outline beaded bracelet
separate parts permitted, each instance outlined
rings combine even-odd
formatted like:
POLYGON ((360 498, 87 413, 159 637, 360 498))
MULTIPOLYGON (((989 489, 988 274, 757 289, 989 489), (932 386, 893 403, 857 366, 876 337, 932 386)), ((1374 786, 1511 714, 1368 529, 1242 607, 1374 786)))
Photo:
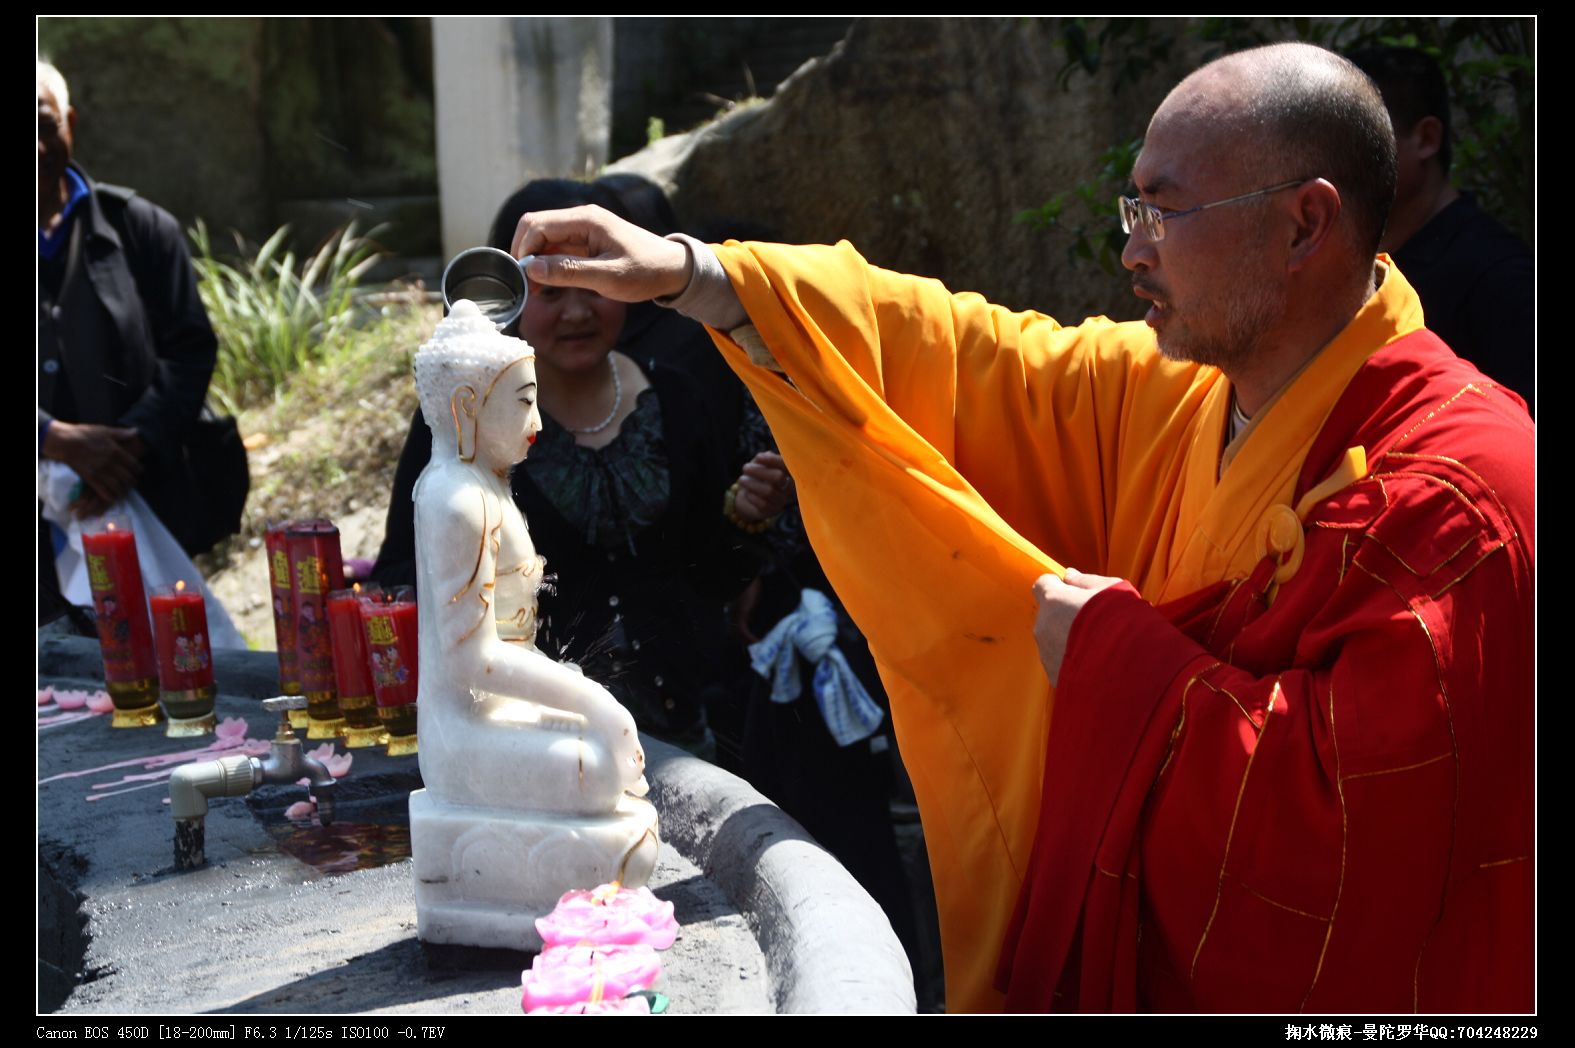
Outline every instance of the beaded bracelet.
POLYGON ((739 484, 736 480, 724 494, 723 515, 735 526, 749 534, 758 534, 770 528, 780 514, 759 521, 747 521, 739 515, 736 506, 736 500, 739 490, 739 484))

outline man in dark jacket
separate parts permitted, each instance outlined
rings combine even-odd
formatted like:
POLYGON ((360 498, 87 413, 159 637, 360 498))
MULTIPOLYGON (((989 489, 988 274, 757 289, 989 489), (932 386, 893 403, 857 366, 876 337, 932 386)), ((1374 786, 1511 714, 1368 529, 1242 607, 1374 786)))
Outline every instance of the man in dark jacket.
POLYGON ((1471 361, 1487 375, 1519 393, 1534 408, 1535 378, 1534 260, 1529 248, 1512 232, 1480 208, 1474 194, 1455 188, 1450 178, 1452 143, 1449 97, 1442 69, 1430 55, 1416 48, 1375 47, 1346 56, 1375 82, 1382 94, 1396 134, 1398 167, 1396 197, 1380 248, 1391 254, 1422 300, 1428 326, 1459 355, 1471 361))
MULTIPOLYGON (((119 187, 95 184, 72 160, 75 119, 63 77, 48 63, 38 63, 38 186, 39 264, 38 420, 40 457, 65 462, 82 478, 82 494, 73 507, 80 517, 100 512, 135 489, 188 551, 200 546, 201 512, 194 505, 183 440, 201 410, 216 357, 216 339, 201 302, 181 227, 169 213, 119 187)), ((54 585, 53 550, 41 522, 40 583, 45 589, 54 585)))

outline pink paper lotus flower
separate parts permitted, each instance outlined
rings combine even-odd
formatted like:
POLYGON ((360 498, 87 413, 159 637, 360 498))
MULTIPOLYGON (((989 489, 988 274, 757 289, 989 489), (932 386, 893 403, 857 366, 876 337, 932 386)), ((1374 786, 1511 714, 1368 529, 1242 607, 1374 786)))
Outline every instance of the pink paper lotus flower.
POLYGON ((308 754, 319 760, 334 778, 341 778, 348 774, 353 762, 353 755, 347 752, 340 754, 335 752, 334 743, 330 741, 324 743, 308 754))
POLYGON ((641 944, 628 945, 585 945, 549 947, 535 957, 531 967, 522 974, 522 1007, 528 1014, 537 1008, 572 1005, 583 1002, 594 1004, 623 997, 632 990, 649 988, 660 975, 661 963, 653 947, 641 944))
POLYGON ((650 1002, 642 995, 611 1000, 603 1000, 597 1003, 583 1002, 567 1005, 542 1006, 529 1010, 526 1014, 563 1014, 586 1015, 615 1014, 650 1014, 650 1002))
POLYGON ((94 715, 113 711, 113 701, 106 691, 101 689, 92 691, 56 688, 51 686, 38 691, 39 727, 47 727, 87 719, 94 715))
POLYGON ((237 717, 226 717, 215 726, 215 735, 217 740, 225 740, 229 739, 244 740, 248 726, 246 719, 237 717))
POLYGON ((291 820, 310 820, 316 812, 316 806, 314 800, 310 800, 293 803, 285 809, 284 816, 291 820))
POLYGON ((579 944, 644 944, 658 950, 667 949, 674 943, 678 928, 672 903, 660 900, 647 888, 630 889, 607 883, 593 891, 575 890, 564 893, 553 912, 536 920, 536 928, 547 946, 579 944))
POLYGON ((88 693, 84 691, 67 689, 54 689, 54 701, 56 706, 63 710, 73 710, 83 708, 87 703, 88 693))
MULTIPOLYGON (((332 777, 336 779, 341 778, 348 774, 353 762, 353 754, 347 753, 339 754, 335 752, 333 742, 329 741, 306 753, 306 756, 313 758, 322 763, 332 777)), ((310 785, 310 778, 299 779, 297 784, 310 785)))

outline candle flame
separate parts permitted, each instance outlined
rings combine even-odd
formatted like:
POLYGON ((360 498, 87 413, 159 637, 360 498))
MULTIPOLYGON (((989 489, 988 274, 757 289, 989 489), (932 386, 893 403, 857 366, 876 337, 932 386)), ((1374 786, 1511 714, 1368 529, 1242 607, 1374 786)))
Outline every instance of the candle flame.
POLYGON ((178 580, 175 585, 175 591, 178 593, 183 591, 186 587, 184 580, 178 580))
POLYGON ((112 531, 116 530, 116 524, 112 521, 106 521, 106 531, 112 531))
POLYGON ((361 590, 361 585, 357 582, 352 585, 353 593, 360 594, 361 590))

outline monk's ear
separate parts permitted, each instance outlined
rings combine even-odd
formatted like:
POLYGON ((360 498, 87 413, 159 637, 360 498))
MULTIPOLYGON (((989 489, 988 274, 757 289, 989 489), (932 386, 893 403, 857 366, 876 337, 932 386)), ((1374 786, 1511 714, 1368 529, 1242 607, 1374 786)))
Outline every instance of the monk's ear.
POLYGON ((1342 203, 1338 189, 1325 178, 1310 179, 1294 190, 1294 215, 1295 225, 1288 263, 1292 272, 1298 271, 1308 264, 1329 242, 1338 223, 1342 208, 1342 203))
POLYGON ((1444 138, 1444 128, 1442 122, 1438 117, 1429 115, 1418 120, 1410 135, 1414 142, 1416 155, 1421 160, 1430 160, 1436 156, 1442 147, 1444 138))

